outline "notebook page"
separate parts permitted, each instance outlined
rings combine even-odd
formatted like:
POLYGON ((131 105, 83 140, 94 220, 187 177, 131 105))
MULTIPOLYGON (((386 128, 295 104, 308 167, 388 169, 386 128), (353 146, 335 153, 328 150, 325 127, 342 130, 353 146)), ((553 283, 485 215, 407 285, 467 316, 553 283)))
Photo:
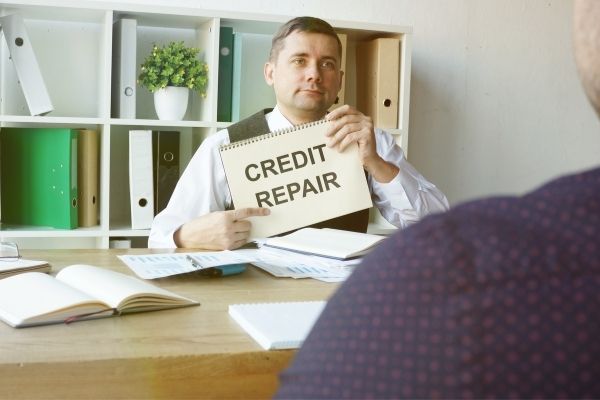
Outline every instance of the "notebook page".
POLYGON ((80 289, 91 296, 102 300, 114 308, 122 307, 129 299, 136 297, 143 297, 156 305, 186 302, 196 303, 195 302, 153 285, 145 282, 134 277, 106 269, 87 265, 72 265, 61 270, 57 275, 58 279, 72 286, 80 289), (168 301, 168 299, 173 299, 178 301, 168 301))
POLYGON ((48 321, 59 321, 73 315, 102 310, 108 308, 105 304, 100 304, 97 300, 82 292, 59 281, 47 274, 38 272, 31 272, 13 276, 0 280, 0 318, 13 326, 20 325, 29 320, 29 323, 48 321), (55 312, 54 316, 48 316, 48 314, 55 312), (78 307, 75 312, 74 307, 78 307))

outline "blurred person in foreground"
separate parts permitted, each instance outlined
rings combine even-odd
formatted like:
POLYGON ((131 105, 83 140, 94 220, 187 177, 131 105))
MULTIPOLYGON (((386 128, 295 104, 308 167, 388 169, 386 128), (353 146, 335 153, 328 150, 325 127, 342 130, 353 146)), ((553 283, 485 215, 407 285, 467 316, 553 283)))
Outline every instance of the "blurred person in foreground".
MULTIPOLYGON (((499 197, 470 202, 444 213, 428 217, 390 238, 368 256, 332 298, 291 365, 281 376, 277 398, 600 398, 600 216, 600 167, 557 179, 522 197, 499 197)), ((577 66, 586 94, 600 116, 600 0, 576 0, 574 11, 574 41, 577 66)))

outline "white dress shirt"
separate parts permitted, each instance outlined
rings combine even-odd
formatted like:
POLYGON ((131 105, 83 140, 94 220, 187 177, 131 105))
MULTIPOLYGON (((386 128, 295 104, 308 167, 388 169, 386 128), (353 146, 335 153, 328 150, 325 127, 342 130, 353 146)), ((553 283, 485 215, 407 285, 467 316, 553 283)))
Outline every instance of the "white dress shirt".
MULTIPOLYGON (((195 218, 211 212, 224 210, 232 203, 218 149, 220 145, 229 143, 229 135, 227 129, 223 129, 205 139, 192 158, 177 184, 167 207, 154 218, 147 246, 154 248, 175 248, 174 233, 185 223, 195 218)), ((383 130, 375 129, 377 153, 385 160, 399 167, 399 174, 389 183, 378 183, 369 174, 368 182, 373 202, 387 221, 396 226, 402 228, 430 213, 444 211, 450 207, 444 194, 431 183, 426 180, 406 159, 400 147, 396 145, 392 136, 383 130)), ((266 117, 270 131, 293 127, 292 123, 287 120, 276 106, 266 117)))

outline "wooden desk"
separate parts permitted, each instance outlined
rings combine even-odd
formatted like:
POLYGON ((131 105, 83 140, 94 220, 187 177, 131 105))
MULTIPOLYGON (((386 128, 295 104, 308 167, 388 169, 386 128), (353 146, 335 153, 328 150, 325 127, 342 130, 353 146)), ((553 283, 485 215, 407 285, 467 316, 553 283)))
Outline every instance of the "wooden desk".
MULTIPOLYGON (((278 373, 287 366, 295 351, 265 351, 230 318, 227 311, 228 305, 235 303, 316 300, 327 299, 338 286, 311 279, 276 278, 252 266, 243 274, 222 278, 212 278, 190 275, 153 280, 154 284, 201 302, 201 306, 126 315, 119 317, 21 329, 14 329, 0 322, 0 398, 55 398, 59 399, 76 398, 130 399, 149 398, 269 398, 276 390, 278 373)), ((134 275, 118 258, 116 254, 146 254, 148 249, 129 250, 67 250, 23 251, 24 258, 47 260, 53 265, 53 275, 62 267, 78 263, 87 263, 134 275)))

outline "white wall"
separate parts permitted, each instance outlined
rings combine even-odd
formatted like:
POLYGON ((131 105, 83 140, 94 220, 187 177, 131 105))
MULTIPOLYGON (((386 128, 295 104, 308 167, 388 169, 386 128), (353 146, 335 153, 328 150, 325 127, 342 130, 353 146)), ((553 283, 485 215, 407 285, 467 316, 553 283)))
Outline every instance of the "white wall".
MULTIPOLYGON (((154 0, 155 3, 179 4, 207 9, 265 13, 290 16, 312 15, 324 18, 413 26, 414 32, 411 97, 409 160, 426 176, 447 194, 452 203, 490 194, 521 193, 537 186, 547 179, 568 172, 600 164, 600 125, 580 88, 572 58, 571 31, 571 0, 369 0, 245 0, 154 0)), ((149 0, 129 0, 135 3, 147 3, 149 0)))
POLYGON ((521 193, 554 176, 600 163, 600 126, 580 87, 572 56, 571 33, 572 1, 519 0, 425 1, 403 1, 399 9, 407 15, 398 18, 394 23, 410 23, 415 27, 411 94, 410 159, 423 173, 444 190, 453 203, 478 196, 502 193, 521 193))

